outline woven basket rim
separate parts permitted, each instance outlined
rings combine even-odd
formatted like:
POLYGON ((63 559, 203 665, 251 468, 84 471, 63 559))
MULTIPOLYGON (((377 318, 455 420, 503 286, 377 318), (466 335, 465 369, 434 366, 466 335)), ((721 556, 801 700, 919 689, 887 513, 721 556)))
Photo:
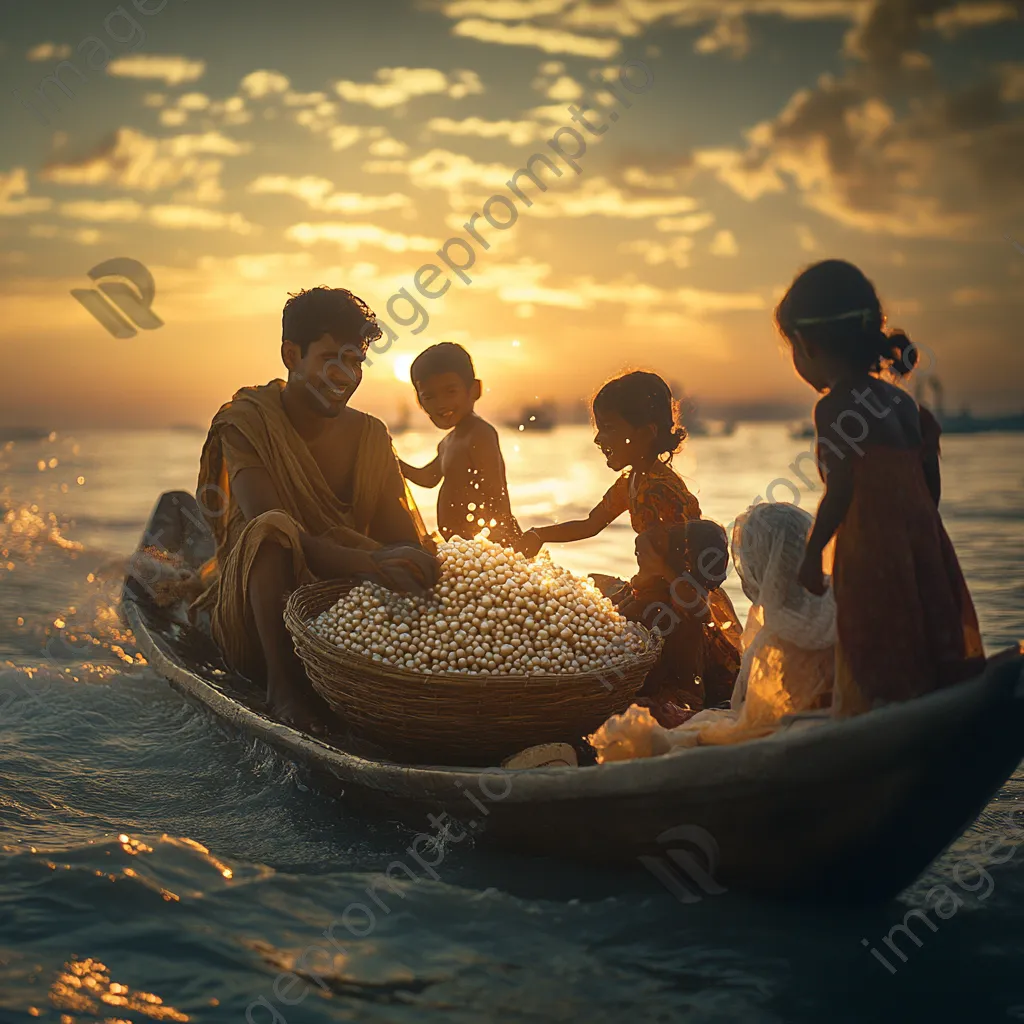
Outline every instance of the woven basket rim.
POLYGON ((477 687, 486 682, 545 684, 595 682, 612 677, 610 681, 624 682, 626 674, 632 675, 640 669, 653 666, 661 650, 662 638, 640 623, 630 622, 628 626, 644 640, 644 649, 613 666, 606 666, 599 670, 572 673, 564 672, 513 673, 489 672, 418 672, 375 661, 347 648, 341 648, 323 638, 311 625, 311 620, 298 608, 308 599, 319 599, 333 594, 329 604, 313 614, 318 614, 356 584, 347 580, 331 580, 302 585, 289 595, 284 612, 284 620, 295 642, 309 643, 326 660, 336 664, 347 672, 357 671, 386 677, 399 681, 415 681, 422 685, 423 680, 442 683, 446 686, 471 684, 477 687))

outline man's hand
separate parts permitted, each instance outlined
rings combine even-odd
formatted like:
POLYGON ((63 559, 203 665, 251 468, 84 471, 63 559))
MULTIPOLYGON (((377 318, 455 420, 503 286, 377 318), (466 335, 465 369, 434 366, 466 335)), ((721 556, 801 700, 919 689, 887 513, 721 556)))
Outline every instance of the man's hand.
POLYGON ((440 576, 440 566, 437 559, 421 548, 411 545, 396 545, 373 552, 370 557, 383 585, 393 590, 421 594, 432 588, 440 576))
POLYGON ((534 558, 543 546, 543 542, 535 529, 530 529, 523 534, 516 546, 516 550, 523 554, 527 558, 534 558))
POLYGON ((805 555, 798 573, 797 580, 809 592, 817 596, 822 596, 826 590, 826 586, 822 569, 822 556, 820 552, 808 551, 805 555))

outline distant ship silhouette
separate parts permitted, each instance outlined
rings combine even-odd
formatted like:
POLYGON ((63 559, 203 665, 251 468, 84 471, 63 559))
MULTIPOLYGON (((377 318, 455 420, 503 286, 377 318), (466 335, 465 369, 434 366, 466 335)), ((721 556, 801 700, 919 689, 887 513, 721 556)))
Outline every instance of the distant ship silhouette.
POLYGON ((965 404, 959 413, 946 413, 944 406, 944 389, 941 381, 935 373, 920 378, 915 389, 915 398, 919 404, 927 404, 927 393, 930 392, 932 397, 931 409, 945 434, 970 434, 996 432, 1024 432, 1024 412, 999 416, 980 417, 974 416, 965 404))
MULTIPOLYGON (((1024 432, 1024 413, 995 416, 974 416, 965 404, 958 413, 947 413, 944 404, 944 389, 941 381, 935 373, 918 378, 914 396, 919 405, 927 406, 938 421, 945 435, 1005 432, 1024 432)), ((804 423, 791 428, 790 435, 793 439, 808 439, 815 437, 815 430, 812 424, 804 423)))

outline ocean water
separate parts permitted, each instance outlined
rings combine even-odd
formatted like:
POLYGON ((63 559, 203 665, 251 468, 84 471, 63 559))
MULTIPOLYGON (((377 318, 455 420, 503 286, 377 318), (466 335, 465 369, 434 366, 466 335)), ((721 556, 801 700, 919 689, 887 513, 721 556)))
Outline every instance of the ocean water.
MULTIPOLYGON (((433 874, 401 882, 372 920, 351 912, 375 877, 410 846, 416 832, 385 821, 363 820, 309 788, 290 765, 189 706, 148 667, 116 616, 122 570, 159 491, 193 487, 202 435, 186 431, 63 434, 0 447, 0 1023, 105 1021, 288 1022, 384 1021, 805 1022, 1024 1020, 1024 849, 1018 850, 1024 779, 1019 771, 970 830, 920 881, 889 906, 845 911, 779 906, 728 893, 684 906, 644 871, 600 871, 554 860, 527 860, 474 850, 471 838, 449 847, 433 874), (890 954, 888 968, 869 952, 936 884, 950 887, 946 919, 915 927, 921 945, 901 940, 905 961, 890 954), (294 967, 307 981, 288 981, 294 967)), ((944 516, 976 600, 987 646, 996 651, 1024 634, 1024 436, 950 437, 944 443, 944 516)), ((694 437, 677 464, 711 517, 728 523, 758 496, 814 504, 819 496, 790 468, 806 445, 777 425, 741 425, 733 437, 694 437)), ((585 427, 565 427, 550 434, 502 433, 514 506, 524 526, 585 514, 612 481, 585 427)), ((627 524, 616 524, 592 541, 553 549, 555 559, 576 570, 629 574, 633 539, 627 524)), ((410 432, 396 439, 402 457, 417 463, 432 455, 437 436, 410 432)), ((433 494, 417 492, 430 521, 433 494)), ((741 613, 746 605, 732 579, 728 585, 741 613)))

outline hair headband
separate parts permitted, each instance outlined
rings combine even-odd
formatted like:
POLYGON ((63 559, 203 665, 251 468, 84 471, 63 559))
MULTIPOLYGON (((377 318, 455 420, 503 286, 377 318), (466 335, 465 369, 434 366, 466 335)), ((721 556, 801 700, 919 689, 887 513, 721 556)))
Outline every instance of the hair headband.
POLYGON ((874 311, 868 307, 862 309, 854 310, 841 313, 818 317, 814 317, 800 318, 793 321, 794 326, 805 326, 846 320, 860 318, 865 328, 866 328, 868 320, 874 311))

